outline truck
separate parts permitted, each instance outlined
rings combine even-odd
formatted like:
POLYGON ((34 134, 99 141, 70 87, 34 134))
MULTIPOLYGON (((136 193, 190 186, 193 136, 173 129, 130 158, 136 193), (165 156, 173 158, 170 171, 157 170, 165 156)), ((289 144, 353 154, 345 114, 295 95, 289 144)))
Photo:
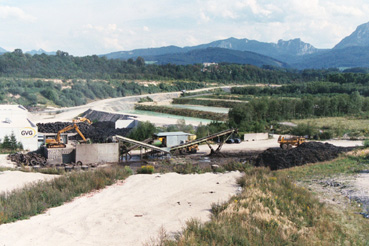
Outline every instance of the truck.
POLYGON ((285 150, 287 149, 291 149, 294 146, 298 146, 305 142, 305 138, 296 136, 297 137, 286 138, 282 136, 279 136, 278 140, 278 144, 279 142, 281 148, 285 150))

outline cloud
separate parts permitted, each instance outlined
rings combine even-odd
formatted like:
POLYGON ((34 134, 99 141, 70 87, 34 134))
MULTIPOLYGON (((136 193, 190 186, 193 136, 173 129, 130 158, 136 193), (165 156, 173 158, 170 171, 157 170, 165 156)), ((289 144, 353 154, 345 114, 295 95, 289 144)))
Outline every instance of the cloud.
POLYGON ((114 49, 119 50, 123 49, 123 47, 120 42, 118 38, 114 38, 104 37, 103 40, 104 47, 108 49, 114 49))
POLYGON ((343 38, 353 32, 358 25, 368 22, 369 3, 365 0, 233 0, 189 0, 183 1, 161 0, 154 1, 144 0, 129 1, 109 0, 109 5, 101 1, 74 1, 70 0, 40 1, 10 1, 0 0, 0 36, 5 37, 0 46, 10 50, 18 47, 25 50, 41 48, 35 46, 41 44, 51 50, 65 50, 72 54, 80 55, 152 47, 159 47, 165 45, 187 46, 200 44, 230 37, 254 39, 265 42, 275 42, 281 39, 299 38, 319 48, 331 48, 343 38), (12 6, 6 6, 8 2, 12 2, 12 6))
POLYGON ((28 21, 35 21, 36 19, 36 18, 32 16, 27 14, 21 9, 17 7, 4 6, 0 6, 0 18, 3 19, 7 19, 14 18, 23 20, 28 21))

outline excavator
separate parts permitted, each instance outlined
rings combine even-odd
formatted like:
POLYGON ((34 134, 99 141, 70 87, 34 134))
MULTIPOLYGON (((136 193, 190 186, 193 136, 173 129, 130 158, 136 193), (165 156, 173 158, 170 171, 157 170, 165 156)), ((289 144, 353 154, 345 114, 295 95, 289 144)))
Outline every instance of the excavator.
POLYGON ((66 144, 62 142, 61 137, 61 133, 66 132, 70 130, 75 129, 80 136, 81 136, 83 140, 81 142, 85 143, 88 142, 88 141, 79 129, 77 123, 83 122, 87 122, 90 126, 92 123, 89 119, 82 117, 78 117, 78 118, 73 120, 73 125, 70 125, 66 127, 59 131, 58 131, 57 135, 55 139, 46 139, 46 147, 49 148, 65 148, 66 146, 66 144))

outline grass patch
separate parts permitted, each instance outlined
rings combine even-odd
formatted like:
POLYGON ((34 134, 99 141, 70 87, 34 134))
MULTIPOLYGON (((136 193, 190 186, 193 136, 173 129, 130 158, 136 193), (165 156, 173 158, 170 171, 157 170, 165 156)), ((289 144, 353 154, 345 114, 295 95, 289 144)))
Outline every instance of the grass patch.
POLYGON ((324 117, 322 118, 307 119, 297 120, 292 120, 293 123, 298 124, 307 124, 313 122, 315 126, 319 128, 333 131, 335 137, 336 136, 341 137, 345 134, 347 134, 351 137, 365 136, 369 136, 369 119, 359 119, 351 117, 324 117))
POLYGON ((338 174, 354 174, 359 172, 365 170, 369 169, 369 163, 367 157, 355 156, 345 156, 334 160, 330 161, 312 164, 280 170, 278 172, 289 176, 298 181, 309 180, 314 179, 312 178, 318 179, 322 178, 331 177, 338 174))
POLYGON ((228 172, 233 171, 238 171, 242 172, 252 168, 251 164, 247 162, 243 162, 243 163, 235 161, 230 161, 223 164, 217 165, 212 167, 210 164, 204 163, 203 164, 199 163, 194 163, 187 161, 189 160, 184 160, 181 164, 173 162, 167 160, 160 163, 155 166, 155 172, 160 173, 164 173, 175 172, 179 174, 200 174, 209 172, 220 173, 228 172))
POLYGON ((14 171, 17 169, 6 167, 0 167, 0 172, 7 171, 14 171))
POLYGON ((129 176, 129 172, 127 169, 119 167, 113 167, 109 168, 103 168, 92 171, 82 172, 74 172, 49 181, 42 181, 27 186, 21 189, 16 190, 9 193, 4 193, 0 194, 0 224, 7 223, 22 219, 25 219, 43 212, 49 208, 61 205, 84 193, 86 193, 103 188, 114 183, 118 180, 124 179, 129 176))
POLYGON ((164 239, 160 245, 366 245, 369 239, 367 232, 369 228, 369 222, 358 215, 353 220, 360 220, 361 224, 354 228, 334 212, 318 201, 309 191, 293 184, 288 176, 280 172, 273 172, 264 168, 254 168, 246 171, 244 177, 239 180, 239 184, 243 187, 242 193, 231 198, 229 202, 212 206, 213 215, 211 221, 206 223, 201 223, 197 220, 187 221, 187 228, 174 240, 164 239))

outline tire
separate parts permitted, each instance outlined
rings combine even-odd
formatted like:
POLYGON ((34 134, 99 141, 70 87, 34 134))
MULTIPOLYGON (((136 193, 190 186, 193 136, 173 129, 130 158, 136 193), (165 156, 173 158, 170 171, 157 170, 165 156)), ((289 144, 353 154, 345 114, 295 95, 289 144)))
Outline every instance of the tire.
POLYGON ((30 162, 31 166, 35 166, 38 165, 38 161, 34 158, 33 159, 32 158, 30 162))
POLYGON ((82 162, 80 161, 79 160, 76 164, 80 166, 82 166, 82 162))
POLYGON ((292 149, 292 145, 290 144, 288 144, 287 148, 288 150, 292 149))
POLYGON ((284 151, 285 150, 289 147, 288 146, 287 144, 281 144, 280 148, 281 147, 284 151))

